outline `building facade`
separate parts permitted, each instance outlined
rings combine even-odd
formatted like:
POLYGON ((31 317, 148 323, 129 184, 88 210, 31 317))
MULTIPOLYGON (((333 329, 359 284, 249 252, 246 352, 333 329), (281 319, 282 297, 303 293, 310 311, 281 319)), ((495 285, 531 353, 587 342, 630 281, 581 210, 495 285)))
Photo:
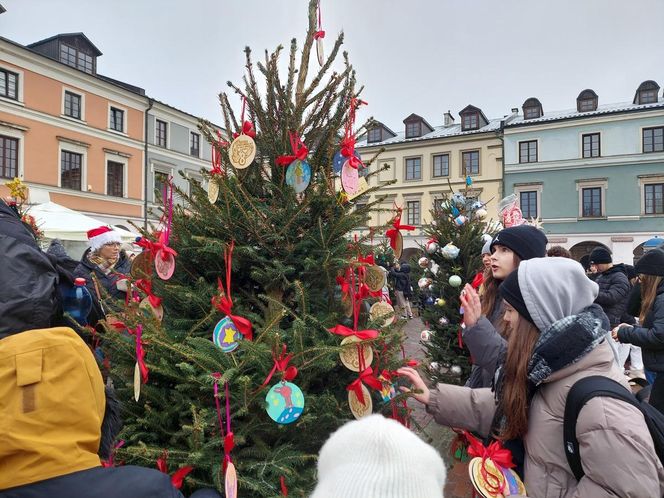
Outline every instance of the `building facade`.
POLYGON ((416 226, 416 230, 404 233, 404 248, 417 249, 425 240, 423 226, 431 222, 431 212, 450 192, 450 184, 455 191, 466 189, 466 176, 473 178, 469 195, 487 203, 488 217, 497 219, 497 205, 502 196, 502 143, 500 137, 503 119, 487 119, 478 107, 468 106, 459 113, 460 122, 456 124, 450 112, 444 114, 444 125, 434 127, 418 115, 412 114, 403 121, 403 127, 398 133, 379 122, 375 122, 359 140, 356 148, 365 162, 380 153, 371 169, 387 165, 388 169, 370 177, 369 187, 381 186, 371 196, 358 202, 367 202, 385 196, 384 200, 379 207, 387 211, 377 211, 372 216, 368 226, 375 227, 384 225, 394 216, 393 205, 403 208, 402 222, 416 226))
POLYGON ((540 218, 551 243, 563 246, 571 250, 575 258, 584 262, 594 247, 602 245, 614 252, 614 261, 630 263, 641 255, 643 243, 655 235, 664 235, 664 100, 659 94, 661 88, 653 81, 646 81, 639 86, 631 103, 599 105, 599 96, 592 90, 584 90, 578 95, 576 109, 558 112, 544 112, 541 104, 535 97, 525 101, 521 113, 506 121, 504 129, 505 192, 517 194, 524 216, 540 218))

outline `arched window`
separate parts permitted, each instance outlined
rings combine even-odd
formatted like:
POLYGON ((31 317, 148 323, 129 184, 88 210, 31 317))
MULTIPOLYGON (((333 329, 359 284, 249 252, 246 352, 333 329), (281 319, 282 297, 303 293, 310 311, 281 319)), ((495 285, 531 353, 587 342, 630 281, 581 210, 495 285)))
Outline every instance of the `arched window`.
POLYGON ((656 82, 652 80, 648 80, 643 82, 637 89, 633 103, 636 104, 643 104, 658 103, 658 92, 660 88, 656 82))
POLYGON ((528 98, 524 103, 522 107, 524 119, 532 119, 541 117, 543 115, 543 111, 542 106, 539 100, 535 98, 528 98))
POLYGON ((598 96, 592 89, 587 89, 582 91, 577 98, 577 112, 588 112, 597 110, 598 104, 598 96))

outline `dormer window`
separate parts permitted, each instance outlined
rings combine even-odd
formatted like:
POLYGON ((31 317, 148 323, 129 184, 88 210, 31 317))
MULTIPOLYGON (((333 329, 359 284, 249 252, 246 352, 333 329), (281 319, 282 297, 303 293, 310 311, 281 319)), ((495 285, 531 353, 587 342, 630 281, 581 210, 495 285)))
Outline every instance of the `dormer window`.
POLYGON ((542 105, 538 99, 534 98, 528 98, 524 103, 522 107, 524 119, 534 119, 542 117, 543 113, 542 105))
POLYGON ((469 113, 462 116, 462 131, 470 130, 474 130, 479 128, 479 114, 475 112, 476 113, 469 113))
POLYGON ((60 62, 85 72, 89 74, 93 74, 94 70, 93 58, 92 56, 64 43, 60 43, 60 62))
POLYGON ((59 34, 31 44, 26 47, 45 56, 58 61, 75 69, 91 74, 96 74, 96 59, 103 54, 83 33, 69 33, 59 34))
POLYGON ((368 145, 369 144, 381 142, 395 137, 398 135, 379 121, 374 120, 367 125, 366 141, 368 145))
POLYGON ((655 81, 649 80, 642 83, 637 90, 633 103, 639 105, 643 104, 658 103, 658 94, 660 87, 655 81))
POLYGON ((409 122, 411 123, 406 123, 406 138, 410 138, 419 137, 421 134, 421 123, 419 122, 409 122))
POLYGON ((416 114, 410 114, 403 122, 405 125, 405 139, 420 137, 427 134, 432 132, 433 128, 420 116, 416 114))
POLYGON ((589 112, 597 110, 598 104, 598 96, 592 89, 587 89, 582 91, 577 98, 577 112, 589 112))
POLYGON ((367 142, 370 143, 374 143, 381 142, 382 140, 382 128, 378 127, 376 128, 370 129, 368 132, 367 138, 367 142))

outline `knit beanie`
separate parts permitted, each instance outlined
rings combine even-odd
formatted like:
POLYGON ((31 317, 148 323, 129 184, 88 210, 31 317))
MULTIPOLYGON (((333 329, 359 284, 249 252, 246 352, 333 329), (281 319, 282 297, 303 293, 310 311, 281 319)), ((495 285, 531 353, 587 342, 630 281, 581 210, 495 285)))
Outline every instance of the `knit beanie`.
POLYGON ((519 314, 532 323, 535 324, 528 310, 519 286, 518 271, 518 267, 517 270, 510 273, 506 279, 502 283, 499 287, 499 292, 502 298, 512 306, 519 314))
POLYGON ((638 274, 642 274, 656 276, 664 276, 664 250, 658 249, 651 249, 643 255, 635 265, 635 270, 638 274))
POLYGON ((107 226, 102 226, 88 231, 87 235, 92 251, 97 251, 103 246, 110 243, 121 243, 122 241, 119 233, 107 226))
POLYGON ((489 236, 485 234, 483 237, 485 241, 481 251, 481 255, 487 254, 491 254, 491 248, 492 238, 489 236))
POLYGON ((607 264, 612 263, 612 256, 610 251, 602 247, 596 247, 591 253, 589 259, 590 264, 607 264))
POLYGON ((46 252, 46 253, 55 257, 59 259, 67 257, 66 251, 60 240, 56 238, 52 240, 46 252))
POLYGON ((437 451, 404 426, 393 420, 385 418, 381 415, 372 415, 356 421, 349 422, 333 433, 321 449, 318 462, 318 483, 310 498, 442 498, 446 475, 446 469, 443 461, 437 451))
POLYGON ((548 240, 544 232, 531 225, 520 225, 507 228, 500 231, 496 236, 491 243, 491 252, 495 245, 501 245, 511 249, 522 261, 534 258, 546 256, 546 247, 548 240))

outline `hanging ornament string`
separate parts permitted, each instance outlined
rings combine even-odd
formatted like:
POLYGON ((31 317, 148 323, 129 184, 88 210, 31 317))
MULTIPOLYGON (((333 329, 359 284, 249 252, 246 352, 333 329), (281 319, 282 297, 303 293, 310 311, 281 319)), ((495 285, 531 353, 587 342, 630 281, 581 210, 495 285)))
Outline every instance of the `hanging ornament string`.
POLYGON ((218 285, 219 295, 212 297, 211 302, 213 306, 230 318, 240 333, 248 340, 253 340, 253 326, 250 320, 243 317, 232 314, 233 301, 231 295, 231 280, 232 258, 235 242, 231 241, 224 251, 225 264, 226 268, 226 287, 225 292, 221 279, 218 278, 218 285))
POLYGON ((282 373, 282 379, 286 381, 292 381, 297 375, 298 371, 296 367, 292 365, 288 365, 293 356, 292 352, 287 354, 287 345, 283 343, 281 352, 278 357, 274 349, 272 353, 273 359, 273 366, 266 378, 259 388, 258 391, 267 386, 275 373, 278 372, 282 373))
POLYGON ((142 383, 147 384, 149 371, 144 359, 146 353, 143 348, 142 339, 142 325, 140 324, 134 329, 127 329, 131 334, 135 336, 136 346, 136 359, 140 370, 142 383))
MULTIPOLYGON (((184 478, 193 470, 193 466, 186 466, 179 469, 171 475, 171 484, 177 489, 181 489, 183 482, 184 478)), ((168 468, 168 450, 163 450, 161 457, 157 461, 157 469, 164 474, 169 475, 168 468)))
POLYGON ((282 166, 287 166, 296 160, 305 161, 308 155, 308 149, 302 141, 297 132, 289 132, 289 137, 292 153, 292 155, 281 155, 276 158, 276 164, 282 166))
POLYGON ((288 495, 288 489, 285 482, 285 478, 282 474, 282 476, 280 476, 280 482, 281 492, 282 496, 287 497, 288 495))
POLYGON ((218 383, 221 379, 222 375, 218 372, 214 372, 212 376, 214 380, 214 384, 213 389, 217 415, 219 426, 220 431, 220 435, 223 441, 225 434, 223 424, 222 415, 220 405, 218 390, 218 383))
POLYGON ((487 467, 486 462, 489 458, 498 468, 498 471, 515 467, 515 465, 512 461, 512 455, 510 451, 502 446, 500 442, 494 441, 487 447, 483 445, 480 441, 467 431, 462 432, 469 443, 468 454, 473 457, 477 457, 481 458, 480 472, 486 484, 487 490, 493 495, 502 495, 505 489, 505 481, 501 472, 497 476, 491 469, 487 467))
POLYGON ((348 118, 345 127, 344 137, 341 142, 341 155, 348 159, 348 164, 357 170, 360 166, 364 168, 363 162, 355 156, 355 137, 353 132, 356 110, 362 105, 367 105, 367 102, 355 98, 351 98, 348 118))
POLYGON ((400 207, 396 207, 397 212, 395 217, 392 223, 393 228, 386 230, 386 236, 389 238, 392 249, 396 250, 397 246, 397 240, 400 230, 404 230, 408 231, 415 230, 415 226, 401 224, 401 218, 403 209, 400 207))
POLYGON ((253 123, 249 121, 245 121, 246 96, 242 96, 242 106, 241 117, 242 127, 240 132, 233 132, 233 138, 236 138, 242 134, 246 135, 254 139, 256 136, 256 132, 254 128, 253 123))
POLYGON ((317 8, 318 18, 318 29, 314 34, 313 36, 314 40, 321 39, 325 37, 325 32, 322 28, 322 18, 320 0, 318 2, 317 8))
POLYGON ((218 129, 216 132, 217 136, 217 140, 212 145, 212 169, 210 173, 212 175, 224 175, 224 172, 221 167, 222 165, 222 154, 221 152, 222 148, 228 147, 229 143, 222 139, 221 133, 218 129))
POLYGON ((142 291, 145 292, 152 307, 156 308, 160 306, 162 301, 160 297, 155 296, 152 291, 152 285, 151 281, 144 279, 138 279, 135 283, 138 288, 142 291))
POLYGON ((231 429, 230 402, 230 392, 229 383, 225 381, 225 391, 226 413, 226 434, 224 437, 224 471, 231 460, 230 454, 234 446, 234 435, 231 429))

